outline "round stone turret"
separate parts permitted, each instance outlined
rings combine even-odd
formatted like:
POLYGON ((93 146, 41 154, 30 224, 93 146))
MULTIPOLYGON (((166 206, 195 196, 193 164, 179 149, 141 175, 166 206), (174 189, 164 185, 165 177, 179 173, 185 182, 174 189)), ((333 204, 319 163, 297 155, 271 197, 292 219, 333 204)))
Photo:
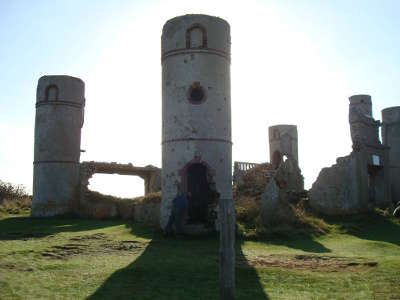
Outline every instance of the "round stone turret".
POLYGON ((367 95, 354 95, 349 98, 349 119, 351 136, 353 144, 353 148, 357 150, 362 145, 376 145, 380 144, 379 139, 379 130, 380 122, 373 119, 372 112, 372 105, 371 96, 367 95))
POLYGON ((389 162, 390 174, 391 188, 392 200, 397 203, 400 199, 400 133, 400 105, 395 107, 390 107, 382 110, 382 140, 383 144, 390 147, 389 152, 389 162))
POLYGON ((192 196, 189 202, 188 220, 184 227, 189 228, 205 229, 214 223, 218 194, 220 199, 232 199, 232 164, 230 74, 230 26, 225 20, 207 15, 185 15, 168 20, 163 28, 162 39, 162 191, 161 226, 164 228, 171 213, 173 199, 180 188, 183 192, 190 192, 192 196))
POLYGON ((354 95, 350 97, 349 96, 350 105, 349 103, 350 109, 350 111, 353 107, 357 107, 362 113, 371 117, 372 117, 372 104, 371 97, 370 95, 366 95, 360 94, 362 95, 354 95))
POLYGON ((34 166, 33 191, 32 216, 53 216, 72 212, 78 200, 79 172, 81 135, 81 128, 83 124, 83 118, 85 101, 84 94, 84 82, 78 78, 60 75, 44 76, 39 79, 37 90, 34 149, 34 166))

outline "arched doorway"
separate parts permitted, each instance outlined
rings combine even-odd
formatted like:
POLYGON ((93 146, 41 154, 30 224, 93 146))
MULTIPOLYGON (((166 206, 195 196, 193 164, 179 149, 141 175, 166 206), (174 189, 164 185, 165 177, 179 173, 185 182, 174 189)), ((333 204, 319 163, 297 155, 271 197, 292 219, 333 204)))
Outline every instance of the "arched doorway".
POLYGON ((210 182, 209 182, 207 166, 201 163, 191 163, 186 169, 185 175, 186 187, 186 191, 192 195, 189 197, 188 216, 188 223, 194 224, 199 223, 206 223, 208 214, 208 204, 212 201, 211 196, 210 182))

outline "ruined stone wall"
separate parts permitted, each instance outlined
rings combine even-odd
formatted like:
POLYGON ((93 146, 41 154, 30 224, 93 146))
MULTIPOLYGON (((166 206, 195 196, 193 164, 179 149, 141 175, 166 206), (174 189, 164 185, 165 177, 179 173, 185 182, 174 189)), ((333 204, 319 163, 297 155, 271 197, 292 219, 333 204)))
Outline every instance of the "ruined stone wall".
POLYGON ((269 141, 270 161, 274 168, 278 168, 282 159, 284 155, 293 159, 299 164, 298 155, 298 140, 297 125, 275 125, 269 127, 269 141))
POLYGON ((349 156, 337 159, 337 163, 331 167, 322 169, 317 179, 310 190, 310 205, 316 210, 326 214, 347 214, 365 212, 376 207, 380 207, 385 208, 391 205, 390 175, 389 168, 389 156, 388 147, 380 143, 378 135, 379 121, 375 121, 372 117, 372 108, 371 97, 367 95, 357 95, 350 97, 349 114, 349 119, 351 135, 353 143, 353 150, 349 156))
POLYGON ((91 162, 82 162, 80 165, 80 173, 79 196, 79 204, 76 211, 79 215, 84 215, 93 210, 90 206, 94 205, 93 200, 89 203, 88 201, 90 193, 89 186, 89 181, 95 173, 108 174, 114 174, 138 176, 144 180, 145 192, 145 196, 151 193, 155 193, 161 191, 161 169, 151 165, 144 167, 137 167, 132 165, 131 163, 127 164, 112 163, 89 161, 91 162))
POLYGON ((190 164, 200 163, 206 166, 208 174, 220 195, 220 199, 232 199, 231 116, 230 75, 230 28, 228 23, 220 18, 203 15, 186 15, 169 20, 163 27, 162 40, 162 185, 161 225, 164 228, 170 215, 173 199, 177 193, 178 185, 185 189, 184 183, 185 171, 190 164))
POLYGON ((357 158, 349 154, 349 156, 338 158, 336 164, 328 168, 323 168, 320 172, 317 179, 313 184, 310 190, 309 195, 310 206, 317 211, 321 212, 328 215, 336 215, 356 213, 359 212, 362 206, 359 193, 360 187, 359 177, 357 174, 357 158))
POLYGON ((79 169, 81 134, 81 128, 83 124, 83 117, 85 100, 84 95, 84 83, 81 79, 68 76, 44 76, 39 79, 37 90, 37 95, 35 125, 34 148, 33 202, 31 216, 53 216, 72 212, 77 204, 79 181, 79 169))
POLYGON ((246 172, 259 165, 258 163, 242 162, 235 161, 234 163, 233 178, 233 182, 236 184, 240 184, 242 181, 243 176, 245 176, 246 172))
POLYGON ((390 147, 389 154, 390 183, 391 185, 392 200, 395 204, 400 201, 400 106, 392 107, 382 110, 382 138, 383 144, 390 147))

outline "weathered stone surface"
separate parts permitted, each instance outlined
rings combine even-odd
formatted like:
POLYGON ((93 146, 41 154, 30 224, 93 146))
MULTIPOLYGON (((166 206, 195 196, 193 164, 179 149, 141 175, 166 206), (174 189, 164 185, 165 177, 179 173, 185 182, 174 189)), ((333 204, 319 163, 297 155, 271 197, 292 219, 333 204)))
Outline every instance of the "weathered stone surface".
POLYGON ((353 147, 356 147, 360 144, 364 144, 373 145, 380 144, 379 139, 379 131, 380 121, 373 120, 372 111, 372 107, 371 96, 367 95, 354 95, 349 98, 350 103, 349 106, 349 120, 350 126, 351 136, 353 143, 353 147))
MULTIPOLYGON (((172 210, 172 202, 180 187, 184 192, 189 191, 194 195, 192 203, 204 201, 201 195, 193 185, 188 184, 191 166, 203 168, 201 183, 207 181, 209 188, 220 193, 220 199, 228 199, 232 201, 232 158, 231 125, 230 70, 230 26, 225 20, 212 16, 192 14, 173 18, 165 23, 161 39, 162 74, 162 198, 160 224, 163 229, 166 225, 172 210)), ((189 214, 195 210, 189 207, 189 214)), ((203 222, 198 220, 194 222, 203 222)))
POLYGON ((297 125, 289 125, 283 124, 281 125, 275 125, 269 127, 269 144, 270 158, 270 162, 276 170, 278 168, 282 160, 283 156, 293 159, 298 163, 298 140, 297 125))
POLYGON ((156 193, 151 193, 146 196, 133 199, 121 199, 88 190, 85 200, 86 205, 81 207, 81 215, 98 219, 102 219, 119 218, 152 225, 158 225, 160 220, 160 210, 161 196, 160 192, 156 193))
POLYGON ((292 191, 295 192, 301 192, 304 188, 304 179, 301 173, 301 171, 297 163, 297 161, 290 157, 283 161, 280 165, 276 172, 274 177, 276 181, 280 188, 286 192, 292 191))
POLYGON ((382 138, 383 144, 390 147, 389 152, 389 160, 390 176, 391 190, 392 202, 395 203, 400 201, 400 135, 400 106, 395 107, 390 107, 382 110, 382 138))
POLYGON ((88 187, 90 179, 95 173, 129 175, 138 176, 144 179, 145 191, 145 196, 149 194, 161 191, 161 169, 151 165, 144 167, 140 167, 134 166, 130 163, 126 164, 99 162, 89 161, 91 162, 82 162, 80 165, 80 176, 79 199, 79 207, 76 211, 82 215, 86 211, 90 210, 88 200, 86 197, 89 191, 88 187))
POLYGON ((279 204, 280 200, 280 189, 273 178, 272 178, 267 185, 264 192, 261 197, 260 203, 261 211, 261 216, 263 220, 264 223, 269 223, 270 221, 273 217, 279 204))
POLYGON ((337 163, 331 167, 322 169, 316 181, 313 185, 309 194, 311 207, 318 211, 327 214, 336 215, 365 212, 376 207, 384 208, 391 207, 390 173, 389 166, 389 147, 380 143, 378 135, 379 121, 375 121, 372 116, 372 104, 370 95, 356 95, 349 98, 350 102, 349 109, 349 118, 351 135, 353 143, 353 152, 348 156, 337 159, 337 163))
POLYGON ((159 224, 160 218, 160 203, 139 203, 134 206, 133 212, 134 214, 133 219, 136 223, 137 222, 156 225, 157 224, 159 224))
POLYGON ((39 79, 37 90, 35 125, 34 152, 33 197, 31 215, 37 217, 54 216, 73 212, 76 208, 79 191, 79 168, 81 133, 81 128, 83 124, 83 112, 85 103, 84 90, 84 83, 81 79, 68 76, 44 76, 39 79))
POLYGON ((328 215, 335 215, 348 214, 358 212, 360 203, 359 203, 357 195, 357 186, 355 170, 355 158, 351 156, 338 158, 337 163, 329 168, 323 168, 320 173, 315 183, 313 184, 309 194, 309 202, 311 207, 317 211, 321 212, 328 215))

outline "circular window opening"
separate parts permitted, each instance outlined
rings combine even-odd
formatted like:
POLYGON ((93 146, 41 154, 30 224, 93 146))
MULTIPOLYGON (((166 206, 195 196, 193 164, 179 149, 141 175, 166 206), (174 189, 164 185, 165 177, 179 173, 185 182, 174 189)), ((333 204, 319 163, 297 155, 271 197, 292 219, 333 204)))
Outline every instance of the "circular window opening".
POLYGON ((206 96, 205 91, 199 82, 194 82, 191 86, 189 90, 189 101, 193 103, 194 104, 199 104, 205 101, 206 96))

